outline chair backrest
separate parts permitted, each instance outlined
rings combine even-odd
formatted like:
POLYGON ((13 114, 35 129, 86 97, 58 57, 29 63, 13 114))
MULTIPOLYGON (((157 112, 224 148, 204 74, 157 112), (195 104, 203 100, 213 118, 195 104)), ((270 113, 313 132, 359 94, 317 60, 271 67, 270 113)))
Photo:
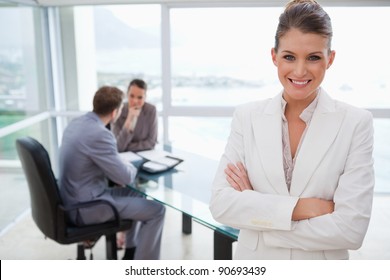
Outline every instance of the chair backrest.
POLYGON ((57 212, 58 206, 62 203, 56 179, 53 173, 49 156, 45 148, 36 140, 30 137, 24 137, 16 140, 16 146, 27 181, 30 194, 32 216, 36 224, 43 233, 48 237, 54 240, 57 239, 58 224, 57 212))

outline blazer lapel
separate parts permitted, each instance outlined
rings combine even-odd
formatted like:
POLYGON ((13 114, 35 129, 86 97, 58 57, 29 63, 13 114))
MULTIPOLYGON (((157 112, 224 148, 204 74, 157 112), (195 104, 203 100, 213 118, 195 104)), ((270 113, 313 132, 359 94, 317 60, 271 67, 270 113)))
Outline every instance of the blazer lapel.
POLYGON ((290 190, 290 194, 294 196, 300 196, 307 185, 311 177, 317 168, 320 162, 325 155, 338 133, 341 126, 344 115, 344 112, 336 111, 335 108, 334 102, 322 89, 321 91, 318 103, 305 137, 297 157, 294 168, 290 190))
POLYGON ((277 193, 281 194, 288 195, 288 191, 284 176, 282 147, 281 106, 281 94, 271 99, 264 112, 252 112, 251 116, 252 120, 254 136, 261 162, 268 180, 277 193))

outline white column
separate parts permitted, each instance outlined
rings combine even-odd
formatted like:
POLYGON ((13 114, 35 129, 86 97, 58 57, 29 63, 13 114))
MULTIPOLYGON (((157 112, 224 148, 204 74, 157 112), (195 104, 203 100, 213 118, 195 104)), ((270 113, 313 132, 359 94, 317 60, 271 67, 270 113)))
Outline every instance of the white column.
POLYGON ((74 11, 74 19, 75 37, 77 70, 78 92, 79 111, 92 111, 92 102, 95 91, 96 92, 98 85, 97 78, 96 55, 95 37, 94 22, 93 7, 89 6, 85 6, 81 7, 77 7, 74 11))

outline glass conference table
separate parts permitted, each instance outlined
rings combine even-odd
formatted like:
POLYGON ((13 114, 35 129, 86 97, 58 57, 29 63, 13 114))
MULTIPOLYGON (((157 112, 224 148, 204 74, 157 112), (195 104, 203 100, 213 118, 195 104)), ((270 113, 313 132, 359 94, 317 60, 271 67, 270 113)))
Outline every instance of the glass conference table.
POLYGON ((143 194, 169 207, 171 207, 183 213, 183 218, 182 231, 186 234, 191 234, 193 220, 213 230, 214 232, 214 259, 232 259, 232 243, 237 240, 239 230, 223 225, 215 221, 210 213, 208 204, 211 194, 211 186, 218 165, 218 161, 199 155, 189 152, 173 148, 172 146, 164 146, 163 150, 169 152, 175 156, 184 160, 174 168, 160 173, 150 173, 143 171, 139 171, 135 184, 128 186, 143 194))

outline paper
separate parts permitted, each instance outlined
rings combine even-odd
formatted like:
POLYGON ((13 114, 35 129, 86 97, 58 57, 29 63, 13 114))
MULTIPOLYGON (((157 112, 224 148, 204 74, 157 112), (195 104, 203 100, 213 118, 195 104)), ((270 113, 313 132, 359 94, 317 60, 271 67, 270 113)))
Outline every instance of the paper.
POLYGON ((142 169, 152 173, 164 171, 174 167, 183 161, 182 159, 177 158, 170 153, 165 151, 159 150, 149 150, 145 151, 141 151, 136 154, 149 161, 145 162, 142 166, 142 169))
POLYGON ((167 166, 165 165, 160 164, 156 162, 151 161, 147 161, 149 162, 144 163, 142 167, 146 171, 154 173, 155 172, 159 172, 167 170, 167 166))
POLYGON ((135 153, 130 151, 126 152, 123 152, 119 153, 120 156, 123 161, 127 163, 136 163, 144 160, 143 159, 143 158, 135 153))
POLYGON ((170 167, 171 166, 176 165, 179 161, 180 160, 173 158, 169 157, 165 156, 167 157, 163 157, 155 159, 154 161, 159 163, 160 164, 165 165, 170 167))
POLYGON ((143 151, 137 152, 137 155, 141 156, 143 158, 151 161, 155 161, 158 159, 160 159, 165 157, 170 154, 169 153, 165 151, 161 150, 147 150, 143 151))

